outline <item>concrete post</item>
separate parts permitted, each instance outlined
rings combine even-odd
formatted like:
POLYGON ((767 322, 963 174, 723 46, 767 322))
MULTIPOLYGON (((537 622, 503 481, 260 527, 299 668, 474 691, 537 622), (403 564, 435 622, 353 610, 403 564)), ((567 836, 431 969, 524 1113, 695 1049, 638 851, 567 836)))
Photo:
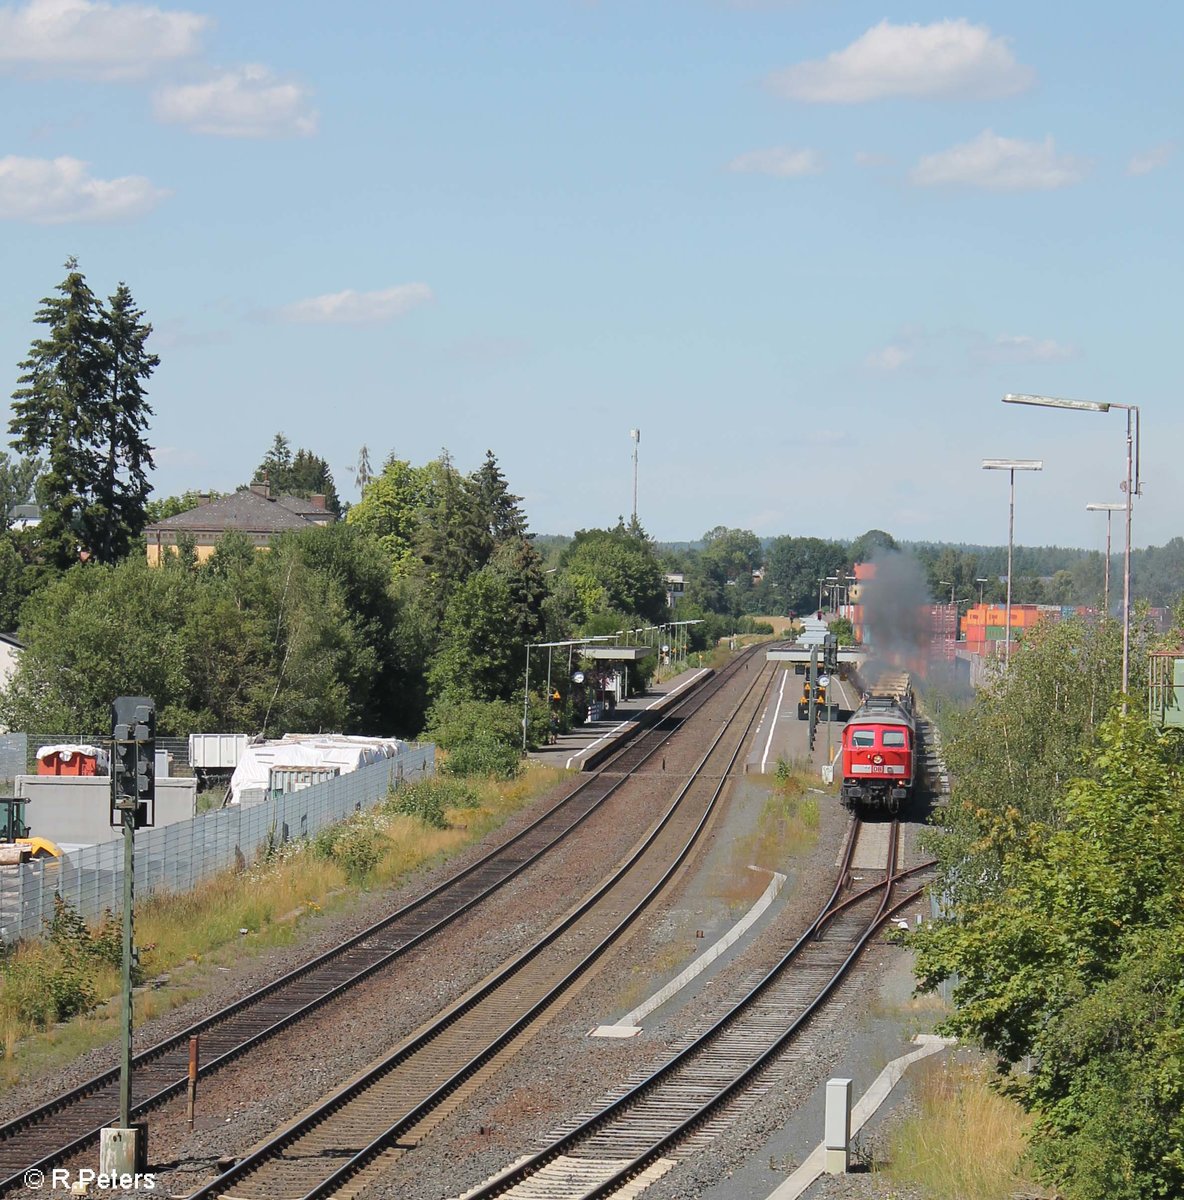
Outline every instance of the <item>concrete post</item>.
POLYGON ((826 1159, 824 1168, 828 1174, 845 1174, 850 1168, 850 1125, 852 1080, 848 1078, 833 1078, 827 1081, 824 1142, 826 1159))

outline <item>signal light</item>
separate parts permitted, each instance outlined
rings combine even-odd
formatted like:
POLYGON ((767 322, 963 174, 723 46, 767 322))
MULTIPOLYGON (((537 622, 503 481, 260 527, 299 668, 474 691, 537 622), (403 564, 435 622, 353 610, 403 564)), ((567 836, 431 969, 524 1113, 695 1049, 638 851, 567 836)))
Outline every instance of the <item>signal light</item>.
POLYGON ((148 697, 118 697, 112 705, 112 763, 110 817, 112 826, 122 826, 126 812, 133 811, 136 829, 154 824, 155 774, 155 705, 148 697))

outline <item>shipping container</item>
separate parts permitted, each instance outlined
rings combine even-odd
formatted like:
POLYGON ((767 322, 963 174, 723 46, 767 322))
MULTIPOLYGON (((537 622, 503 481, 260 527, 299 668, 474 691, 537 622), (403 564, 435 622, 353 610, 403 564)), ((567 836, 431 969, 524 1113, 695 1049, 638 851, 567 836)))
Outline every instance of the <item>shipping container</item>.
POLYGON ((268 772, 268 784, 267 793, 270 798, 295 792, 323 783, 340 775, 340 767, 324 765, 314 766, 308 765, 298 766, 271 766, 268 772))
POLYGON ((232 733, 189 734, 188 744, 190 765, 196 770, 232 772, 237 766, 249 742, 248 734, 232 733))

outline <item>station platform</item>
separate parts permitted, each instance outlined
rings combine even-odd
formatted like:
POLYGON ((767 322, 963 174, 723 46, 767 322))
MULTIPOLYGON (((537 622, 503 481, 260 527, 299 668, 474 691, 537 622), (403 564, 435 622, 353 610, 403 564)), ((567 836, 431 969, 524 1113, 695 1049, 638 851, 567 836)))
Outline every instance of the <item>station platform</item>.
POLYGON ((613 716, 573 728, 570 732, 559 734, 555 743, 529 751, 528 760, 555 767, 581 771, 590 769, 654 722, 654 718, 702 683, 714 673, 711 668, 691 668, 661 683, 652 684, 644 695, 631 697, 625 702, 617 705, 613 716))

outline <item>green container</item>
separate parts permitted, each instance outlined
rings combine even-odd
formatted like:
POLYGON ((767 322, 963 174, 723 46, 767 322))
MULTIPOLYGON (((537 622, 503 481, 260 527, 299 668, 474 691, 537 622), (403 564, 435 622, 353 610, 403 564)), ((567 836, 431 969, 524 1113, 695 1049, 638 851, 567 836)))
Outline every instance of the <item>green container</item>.
POLYGON ((988 640, 1002 640, 1005 636, 1005 626, 1000 625, 994 626, 986 626, 986 636, 988 640))

